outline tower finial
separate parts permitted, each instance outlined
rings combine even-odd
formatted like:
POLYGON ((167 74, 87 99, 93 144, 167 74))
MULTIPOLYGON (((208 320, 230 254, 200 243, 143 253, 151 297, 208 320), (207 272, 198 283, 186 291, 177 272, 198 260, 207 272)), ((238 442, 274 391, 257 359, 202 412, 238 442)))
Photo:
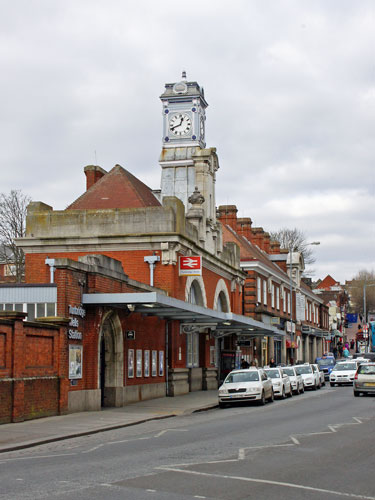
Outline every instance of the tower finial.
POLYGON ((186 72, 184 69, 182 72, 182 80, 185 81, 186 81, 186 72))

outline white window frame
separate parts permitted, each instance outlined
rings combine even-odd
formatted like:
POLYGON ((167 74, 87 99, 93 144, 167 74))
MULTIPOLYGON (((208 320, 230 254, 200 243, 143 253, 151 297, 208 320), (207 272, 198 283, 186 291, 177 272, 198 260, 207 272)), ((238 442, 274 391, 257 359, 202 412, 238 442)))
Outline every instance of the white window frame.
POLYGON ((267 281, 265 280, 263 280, 263 304, 266 305, 267 305, 267 281))
POLYGON ((280 310, 280 288, 278 287, 276 287, 276 309, 279 310, 280 310))
POLYGON ((275 308, 275 286, 272 282, 271 287, 271 307, 274 308, 275 308))
POLYGON ((257 277, 257 302, 260 303, 261 303, 261 298, 262 300, 261 294, 262 296, 261 291, 261 278, 259 277, 257 277))

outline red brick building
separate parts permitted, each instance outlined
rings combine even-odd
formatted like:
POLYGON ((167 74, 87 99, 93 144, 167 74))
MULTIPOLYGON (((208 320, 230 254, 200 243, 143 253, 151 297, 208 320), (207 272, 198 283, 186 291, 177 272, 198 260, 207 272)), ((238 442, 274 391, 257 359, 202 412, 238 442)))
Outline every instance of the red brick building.
POLYGON ((103 406, 120 406, 137 400, 215 388, 220 377, 239 363, 242 355, 240 340, 284 334, 276 327, 244 314, 244 284, 248 274, 241 268, 239 244, 223 238, 223 226, 216 216, 215 193, 216 174, 219 164, 215 149, 204 147, 206 100, 198 83, 184 80, 176 84, 167 84, 163 96, 163 148, 160 158, 161 190, 153 191, 129 172, 118 165, 108 172, 97 166, 86 166, 87 190, 65 210, 57 211, 42 202, 33 202, 28 206, 26 236, 18 241, 26 256, 25 287, 0 287, 0 309, 17 309, 27 312, 28 320, 47 316, 69 318, 65 349, 59 363, 65 366, 68 383, 67 411, 95 410, 103 406))

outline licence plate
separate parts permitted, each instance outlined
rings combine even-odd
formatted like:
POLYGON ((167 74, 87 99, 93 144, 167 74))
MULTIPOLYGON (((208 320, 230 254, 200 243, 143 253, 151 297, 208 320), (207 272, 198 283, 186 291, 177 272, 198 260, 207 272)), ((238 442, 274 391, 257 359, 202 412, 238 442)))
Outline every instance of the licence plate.
POLYGON ((375 382, 370 382, 368 383, 363 384, 366 386, 375 386, 375 382))

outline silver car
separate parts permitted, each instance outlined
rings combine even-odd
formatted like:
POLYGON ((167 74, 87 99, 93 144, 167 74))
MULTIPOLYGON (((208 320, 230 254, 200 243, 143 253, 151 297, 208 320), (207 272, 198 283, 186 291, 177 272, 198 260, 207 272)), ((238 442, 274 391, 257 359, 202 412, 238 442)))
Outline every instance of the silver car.
POLYGON ((304 393, 304 385, 302 376, 298 374, 293 366, 289 366, 287 367, 283 367, 282 370, 287 376, 288 374, 292 387, 293 393, 298 395, 299 394, 304 393))
POLYGON ((369 362, 359 365, 356 373, 354 377, 353 388, 354 396, 357 397, 361 394, 375 394, 375 363, 367 363, 369 362))
POLYGON ((254 368, 235 370, 230 372, 220 387, 218 393, 219 405, 220 409, 235 402, 257 401, 262 405, 264 405, 266 401, 272 402, 274 398, 273 386, 271 381, 267 376, 263 369, 254 368))

